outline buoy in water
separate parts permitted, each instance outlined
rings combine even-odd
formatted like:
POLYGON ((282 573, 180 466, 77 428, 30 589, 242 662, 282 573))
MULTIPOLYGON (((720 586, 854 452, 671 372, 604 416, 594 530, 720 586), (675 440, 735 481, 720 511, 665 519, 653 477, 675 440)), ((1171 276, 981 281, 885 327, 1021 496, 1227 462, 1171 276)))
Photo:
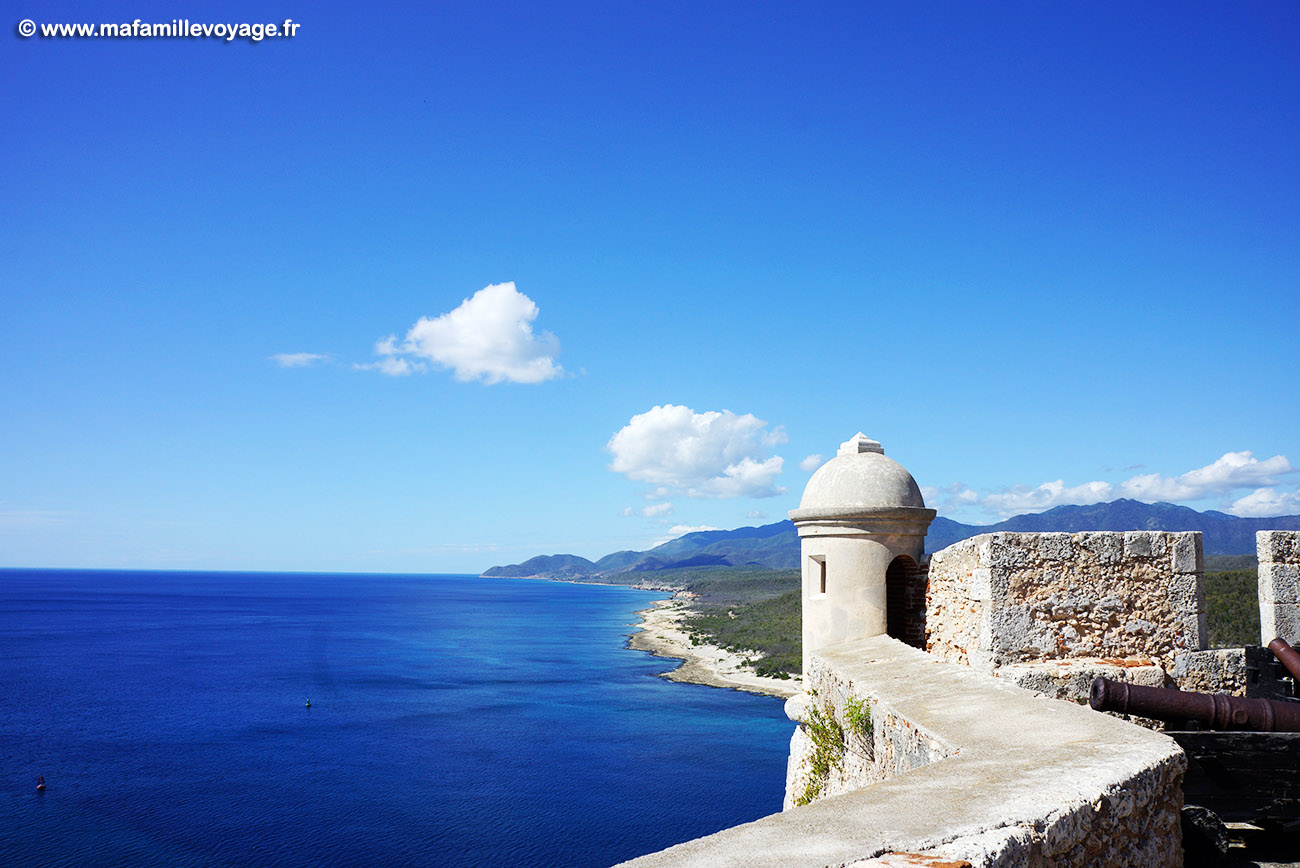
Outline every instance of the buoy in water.
POLYGON ((37 791, 44 791, 46 788, 46 784, 43 775, 38 775, 37 791))
POLYGON ((305 706, 305 707, 310 708, 312 704, 310 700, 307 700, 305 706))

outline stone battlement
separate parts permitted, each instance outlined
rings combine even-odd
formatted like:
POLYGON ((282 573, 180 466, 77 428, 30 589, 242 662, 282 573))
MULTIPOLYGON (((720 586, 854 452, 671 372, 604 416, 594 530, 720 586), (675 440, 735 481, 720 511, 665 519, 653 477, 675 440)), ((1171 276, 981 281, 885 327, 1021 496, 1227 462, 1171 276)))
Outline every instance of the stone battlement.
MULTIPOLYGON (((1246 676, 1242 649, 1208 650, 1201 535, 1197 532, 992 533, 968 539, 925 558, 922 541, 934 511, 925 508, 916 481, 874 441, 859 433, 810 479, 799 509, 790 512, 801 536, 805 692, 787 701, 787 713, 798 725, 792 737, 784 812, 625 863, 628 868, 881 868, 903 864, 1013 868, 1041 866, 1176 868, 1184 862, 1179 821, 1186 758, 1171 738, 1081 706, 1094 677, 1212 692, 1243 693, 1246 676)), ((1262 645, 1277 635, 1300 641, 1300 532, 1265 531, 1258 535, 1262 645)))
MULTIPOLYGON (((889 853, 920 853, 951 865, 995 866, 1176 865, 1181 863, 1178 827, 1184 757, 1171 740, 1087 709, 1041 697, 965 666, 942 662, 885 635, 825 648, 813 656, 810 702, 846 729, 851 701, 860 700, 871 708, 871 735, 847 737, 832 768, 843 769, 843 756, 866 750, 871 759, 858 763, 856 780, 846 776, 813 803, 624 863, 624 868, 817 868, 845 865, 864 868, 889 853)), ((792 741, 792 781, 810 771, 811 741, 802 725, 792 741)))

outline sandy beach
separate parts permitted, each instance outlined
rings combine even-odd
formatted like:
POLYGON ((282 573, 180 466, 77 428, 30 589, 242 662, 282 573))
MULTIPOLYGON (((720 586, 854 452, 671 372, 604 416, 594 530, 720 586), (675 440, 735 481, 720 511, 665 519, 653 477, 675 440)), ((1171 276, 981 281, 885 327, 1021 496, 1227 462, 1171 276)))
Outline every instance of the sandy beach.
POLYGON ((760 676, 744 665, 742 655, 708 644, 692 645, 690 634, 683 629, 681 621, 690 608, 690 599, 676 594, 670 599, 656 601, 650 608, 637 613, 643 618, 638 630, 629 637, 628 648, 650 652, 653 656, 680 659, 682 664, 660 675, 672 681, 735 689, 787 698, 801 691, 801 681, 796 678, 785 680, 760 676))

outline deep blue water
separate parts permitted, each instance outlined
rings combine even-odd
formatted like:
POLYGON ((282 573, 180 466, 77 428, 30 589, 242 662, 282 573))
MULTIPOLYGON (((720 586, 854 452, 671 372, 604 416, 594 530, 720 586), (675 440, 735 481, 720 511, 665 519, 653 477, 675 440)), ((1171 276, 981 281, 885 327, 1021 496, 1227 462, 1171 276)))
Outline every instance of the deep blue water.
POLYGON ((603 866, 780 810, 790 725, 777 699, 666 681, 653 676, 668 663, 623 647, 636 611, 661 594, 612 587, 457 576, 171 573, 2 570, 0 574, 0 866, 603 866), (34 790, 38 773, 49 783, 43 794, 34 790))

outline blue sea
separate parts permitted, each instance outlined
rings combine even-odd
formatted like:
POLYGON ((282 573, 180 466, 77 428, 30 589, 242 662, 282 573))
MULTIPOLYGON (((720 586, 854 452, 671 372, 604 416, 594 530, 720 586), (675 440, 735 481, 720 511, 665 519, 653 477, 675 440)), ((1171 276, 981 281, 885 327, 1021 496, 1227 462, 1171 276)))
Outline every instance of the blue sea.
POLYGON ((775 698, 665 681, 654 676, 672 663, 624 647, 639 610, 664 594, 604 586, 458 576, 2 570, 0 574, 0 865, 31 866, 604 866, 780 810, 790 724, 775 698))

